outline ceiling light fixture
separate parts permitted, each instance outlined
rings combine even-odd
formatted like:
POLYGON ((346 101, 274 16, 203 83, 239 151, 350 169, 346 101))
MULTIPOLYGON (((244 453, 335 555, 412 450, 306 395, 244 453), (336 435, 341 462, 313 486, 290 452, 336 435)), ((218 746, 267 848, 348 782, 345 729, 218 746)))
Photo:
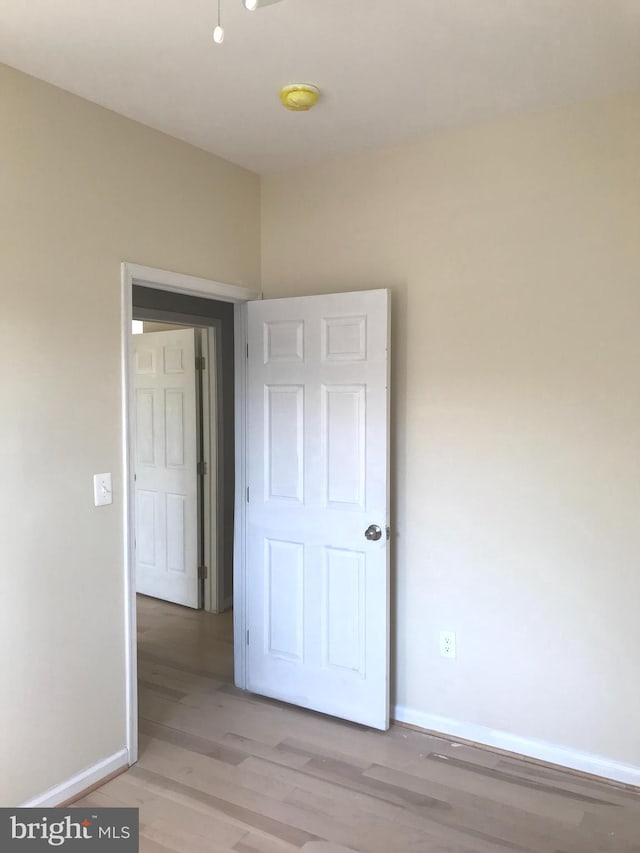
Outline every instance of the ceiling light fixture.
MULTIPOLYGON (((220 44, 224 41, 225 34, 221 22, 221 14, 220 10, 221 0, 218 0, 217 9, 217 25, 213 32, 213 39, 215 43, 220 44)), ((254 11, 261 7, 271 5, 281 1, 279 0, 243 0, 243 4, 246 9, 250 11, 254 11)))
POLYGON ((250 11, 254 11, 259 8, 279 2, 281 0, 243 0, 245 8, 250 11))
POLYGON ((291 84, 282 88, 280 92, 280 98, 283 105, 286 109, 293 111, 307 111, 314 107, 319 98, 320 90, 315 85, 309 84, 291 84))
POLYGON ((217 25, 213 32, 213 39, 216 44, 221 44, 224 39, 224 30, 221 24, 221 0, 218 0, 217 9, 217 25))

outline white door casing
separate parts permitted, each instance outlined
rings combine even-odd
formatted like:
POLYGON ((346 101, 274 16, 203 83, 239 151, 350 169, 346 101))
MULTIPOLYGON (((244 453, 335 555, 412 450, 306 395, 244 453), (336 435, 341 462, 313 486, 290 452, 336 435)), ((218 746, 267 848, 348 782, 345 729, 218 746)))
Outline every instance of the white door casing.
POLYGON ((140 593, 195 608, 199 607, 198 550, 198 471, 195 336, 193 329, 137 335, 133 337, 134 448, 135 480, 135 555, 136 589, 140 593))
POLYGON ((248 690, 382 729, 389 728, 389 595, 388 390, 389 296, 386 290, 269 300, 248 303, 248 420, 247 593, 248 690), (374 542, 364 537, 369 525, 377 525, 382 536, 374 542))

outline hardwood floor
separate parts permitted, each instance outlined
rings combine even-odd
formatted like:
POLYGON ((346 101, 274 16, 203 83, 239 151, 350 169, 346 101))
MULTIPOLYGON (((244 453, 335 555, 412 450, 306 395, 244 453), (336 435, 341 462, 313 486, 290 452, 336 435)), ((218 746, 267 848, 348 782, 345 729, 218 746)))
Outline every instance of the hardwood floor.
POLYGON ((142 853, 295 853, 347 853, 504 853, 508 851, 538 851, 542 853, 640 853, 640 794, 397 727, 384 734, 240 692, 232 686, 232 615, 213 616, 146 598, 138 599, 140 703, 140 759, 137 765, 80 801, 77 805, 140 807, 142 853))

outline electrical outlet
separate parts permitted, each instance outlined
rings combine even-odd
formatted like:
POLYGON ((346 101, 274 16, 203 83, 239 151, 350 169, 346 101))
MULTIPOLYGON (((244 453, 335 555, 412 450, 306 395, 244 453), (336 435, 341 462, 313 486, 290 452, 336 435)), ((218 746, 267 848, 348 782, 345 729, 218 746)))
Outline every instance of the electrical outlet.
POLYGON ((440 631, 440 655, 449 658, 456 658, 456 636, 455 632, 449 631, 440 631))

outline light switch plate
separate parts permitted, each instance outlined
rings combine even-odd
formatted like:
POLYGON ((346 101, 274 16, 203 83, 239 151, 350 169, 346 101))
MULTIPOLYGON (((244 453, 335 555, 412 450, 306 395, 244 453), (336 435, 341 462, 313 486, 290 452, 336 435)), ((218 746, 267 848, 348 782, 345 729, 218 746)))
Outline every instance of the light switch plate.
POLYGON ((108 505, 113 503, 111 473, 94 474, 94 498, 95 506, 99 506, 108 505))

